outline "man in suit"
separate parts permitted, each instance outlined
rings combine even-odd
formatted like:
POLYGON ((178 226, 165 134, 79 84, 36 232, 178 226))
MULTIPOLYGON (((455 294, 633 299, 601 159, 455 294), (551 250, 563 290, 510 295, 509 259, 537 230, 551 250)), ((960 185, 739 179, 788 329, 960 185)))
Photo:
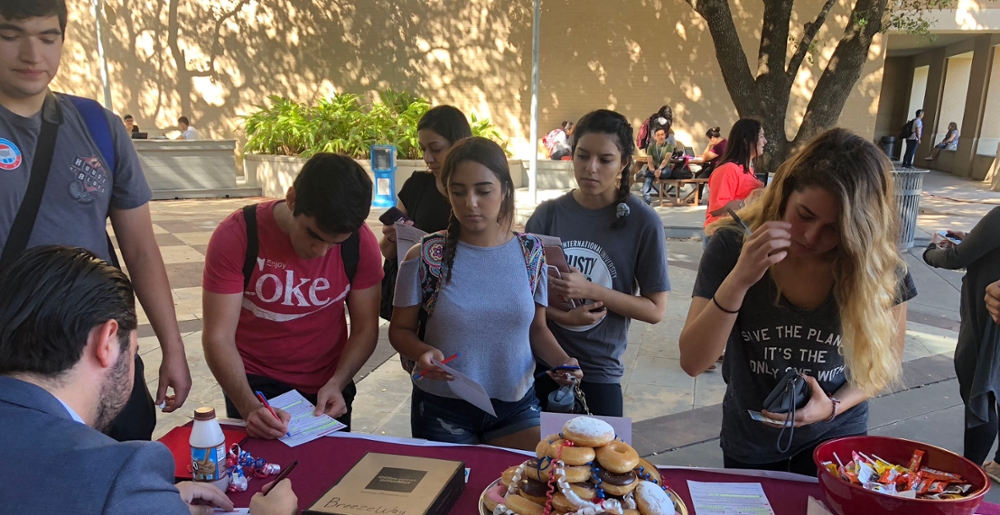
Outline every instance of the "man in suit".
MULTIPOLYGON (((113 421, 132 393, 134 358, 137 349, 135 300, 131 283, 121 271, 84 249, 42 245, 26 251, 0 273, 0 421, 0 460, 9 471, 0 490, 0 505, 4 513, 51 513, 104 514, 149 513, 180 515, 211 512, 214 506, 228 510, 234 507, 225 494, 211 484, 173 483, 173 460, 168 449, 158 442, 118 442, 99 432, 113 421)), ((277 484, 268 497, 256 494, 250 504, 254 514, 288 515, 297 511, 297 500, 287 479, 277 484)))

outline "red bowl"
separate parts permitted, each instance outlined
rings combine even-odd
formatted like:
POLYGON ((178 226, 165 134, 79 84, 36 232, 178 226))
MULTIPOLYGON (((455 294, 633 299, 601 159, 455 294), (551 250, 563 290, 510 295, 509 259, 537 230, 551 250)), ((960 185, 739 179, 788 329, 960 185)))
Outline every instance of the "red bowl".
POLYGON ((990 487, 990 480, 980 467, 963 457, 941 448, 905 439, 874 436, 854 436, 831 440, 818 446, 813 453, 813 458, 818 470, 819 483, 826 497, 827 504, 833 512, 840 515, 875 514, 937 515, 972 515, 983 500, 990 487), (947 500, 904 499, 868 490, 839 478, 820 464, 828 461, 836 463, 835 452, 845 464, 852 460, 852 451, 862 452, 870 457, 874 454, 892 463, 906 466, 916 448, 925 451, 921 466, 961 475, 972 487, 969 495, 961 499, 947 500))

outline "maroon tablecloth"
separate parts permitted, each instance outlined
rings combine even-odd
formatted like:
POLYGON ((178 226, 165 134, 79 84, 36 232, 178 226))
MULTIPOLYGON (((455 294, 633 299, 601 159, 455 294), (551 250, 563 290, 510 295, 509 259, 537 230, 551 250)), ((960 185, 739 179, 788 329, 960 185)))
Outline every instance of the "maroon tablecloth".
MULTIPOLYGON (((526 460, 526 456, 500 449, 476 446, 444 447, 415 446, 350 437, 321 438, 293 449, 280 442, 248 439, 243 447, 255 455, 285 466, 297 459, 299 464, 289 477, 299 500, 300 509, 307 509, 368 452, 377 452, 463 461, 471 471, 468 484, 451 512, 455 515, 477 514, 479 497, 485 488, 507 468, 526 460)), ((777 515, 801 515, 806 513, 807 500, 810 495, 822 501, 823 495, 818 484, 764 477, 751 477, 708 470, 686 469, 662 469, 665 482, 680 494, 689 508, 693 508, 686 480, 713 482, 760 482, 777 515)), ((247 492, 229 494, 237 507, 248 507, 250 499, 268 480, 252 479, 247 492)), ((985 504, 978 511, 984 515, 1000 515, 1000 506, 985 504)))

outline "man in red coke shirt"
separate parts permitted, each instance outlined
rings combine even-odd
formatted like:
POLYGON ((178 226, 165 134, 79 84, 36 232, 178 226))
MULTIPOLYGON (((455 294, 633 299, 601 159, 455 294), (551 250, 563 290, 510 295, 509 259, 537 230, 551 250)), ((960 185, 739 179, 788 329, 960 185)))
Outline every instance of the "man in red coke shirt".
POLYGON ((253 394, 259 390, 268 398, 296 389, 317 406, 316 414, 325 413, 350 426, 351 405, 356 391, 352 378, 371 355, 377 342, 380 283, 383 275, 377 239, 364 222, 370 211, 372 183, 364 169, 349 157, 332 154, 317 154, 304 165, 284 200, 269 201, 233 213, 218 226, 209 243, 203 279, 204 349, 207 363, 226 395, 227 416, 246 419, 248 433, 254 437, 279 438, 285 435, 290 415, 277 409, 277 420, 253 394), (345 305, 351 316, 349 332, 345 313, 345 305), (253 237, 257 235, 257 253, 253 253, 253 237))

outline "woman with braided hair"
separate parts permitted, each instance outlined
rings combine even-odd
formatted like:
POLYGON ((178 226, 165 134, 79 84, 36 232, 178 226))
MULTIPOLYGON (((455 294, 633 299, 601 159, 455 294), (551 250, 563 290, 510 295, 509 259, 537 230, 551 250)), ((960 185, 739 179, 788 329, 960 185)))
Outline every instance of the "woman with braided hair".
MULTIPOLYGON (((578 188, 561 197, 539 205, 526 224, 527 232, 560 237, 570 272, 559 278, 550 278, 554 291, 564 298, 576 300, 579 307, 566 311, 554 306, 547 309, 549 327, 566 353, 579 358, 586 378, 580 385, 593 415, 623 416, 623 397, 620 383, 625 369, 620 357, 626 350, 630 320, 636 319, 655 324, 661 320, 665 312, 669 285, 663 224, 656 212, 630 191, 632 156, 635 149, 631 125, 623 115, 609 110, 596 110, 582 117, 576 125, 573 147, 573 165, 578 188)), ((558 385, 543 376, 535 385, 542 403, 558 385)))
MULTIPOLYGON (((532 450, 539 440, 540 408, 534 392, 534 372, 536 358, 551 367, 579 365, 557 343, 546 325, 547 277, 541 243, 538 237, 511 232, 514 215, 514 188, 503 149, 488 139, 473 137, 455 143, 445 160, 441 173, 452 208, 447 230, 425 236, 419 244, 410 249, 400 266, 389 334, 390 343, 403 356, 416 362, 411 405, 411 430, 414 437, 443 442, 470 444, 481 443, 532 450), (479 383, 490 397, 496 417, 457 397, 446 382, 453 378, 434 363, 457 354, 448 366, 479 383)), ((553 378, 568 384, 572 375, 582 379, 581 371, 553 378)))

